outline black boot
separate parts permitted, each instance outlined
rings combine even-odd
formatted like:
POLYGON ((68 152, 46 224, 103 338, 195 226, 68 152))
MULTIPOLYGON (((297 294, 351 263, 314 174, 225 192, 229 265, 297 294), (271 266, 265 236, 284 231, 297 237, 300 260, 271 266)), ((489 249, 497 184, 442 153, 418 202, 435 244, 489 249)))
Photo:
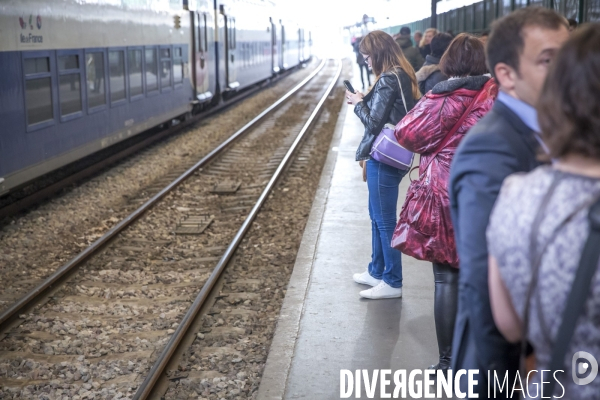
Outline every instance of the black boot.
POLYGON ((451 363, 452 343, 458 303, 458 284, 459 270, 447 264, 441 264, 433 263, 435 283, 434 310, 434 314, 439 354, 439 360, 438 364, 430 366, 431 369, 447 371, 450 367, 451 363))

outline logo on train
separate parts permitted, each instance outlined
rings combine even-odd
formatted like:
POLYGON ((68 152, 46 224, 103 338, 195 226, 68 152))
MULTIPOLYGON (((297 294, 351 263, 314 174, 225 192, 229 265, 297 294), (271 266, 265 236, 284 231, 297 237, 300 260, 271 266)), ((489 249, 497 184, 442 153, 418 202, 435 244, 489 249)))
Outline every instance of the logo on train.
MULTIPOLYGON (((34 35, 30 32, 28 35, 20 34, 20 42, 26 44, 43 43, 43 36, 39 35, 34 35)), ((30 13, 28 23, 23 16, 19 16, 19 24, 21 29, 25 30, 29 24, 30 30, 34 30, 34 15, 30 13)), ((42 27, 42 20, 40 15, 38 14, 35 19, 35 24, 40 31, 42 27)))
MULTIPOLYGON (((29 19, 29 24, 26 22, 22 16, 19 17, 19 22, 20 26, 22 29, 26 29, 28 25, 29 25, 31 30, 35 29, 34 28, 33 23, 33 14, 30 14, 29 19)), ((38 14, 36 18, 36 25, 38 29, 39 30, 40 30, 42 26, 42 20, 40 15, 38 14)))

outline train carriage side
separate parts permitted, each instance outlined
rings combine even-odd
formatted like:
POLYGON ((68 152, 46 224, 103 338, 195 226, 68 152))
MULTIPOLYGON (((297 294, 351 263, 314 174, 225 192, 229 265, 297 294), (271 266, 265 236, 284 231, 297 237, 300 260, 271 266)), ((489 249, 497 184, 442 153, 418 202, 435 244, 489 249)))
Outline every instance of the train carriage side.
POLYGON ((255 1, 221 0, 219 4, 219 11, 223 25, 223 35, 220 39, 225 53, 219 60, 225 63, 225 71, 224 87, 231 92, 239 90, 270 78, 273 74, 272 57, 272 34, 269 16, 274 6, 271 2, 255 1))
POLYGON ((128 7, 89 3, 84 0, 63 0, 59 6, 53 6, 45 0, 31 0, 25 4, 18 0, 6 0, 0 6, 0 26, 4 27, 0 40, 0 65, 4 66, 0 79, 0 194, 73 161, 190 111, 193 95, 188 66, 189 19, 181 6, 177 7, 169 0, 129 3, 128 7))
POLYGON ((282 23, 283 27, 282 31, 283 51, 283 69, 290 69, 296 66, 300 63, 300 31, 297 25, 290 21, 285 21, 282 23))

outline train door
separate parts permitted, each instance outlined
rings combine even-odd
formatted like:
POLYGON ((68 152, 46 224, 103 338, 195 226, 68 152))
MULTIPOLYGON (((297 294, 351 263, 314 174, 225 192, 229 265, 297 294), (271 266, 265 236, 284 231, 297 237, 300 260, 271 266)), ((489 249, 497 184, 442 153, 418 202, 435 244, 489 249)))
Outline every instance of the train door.
POLYGON ((237 81, 236 60, 236 44, 237 40, 236 33, 236 27, 235 18, 228 14, 223 4, 221 7, 221 12, 223 16, 224 24, 224 39, 225 53, 223 58, 225 62, 225 74, 226 78, 225 81, 226 85, 225 90, 230 90, 235 89, 240 85, 237 81))
POLYGON ((282 69, 287 69, 288 64, 286 62, 286 58, 288 50, 287 47, 287 42, 285 25, 282 22, 281 27, 281 60, 280 65, 282 69))
POLYGON ((278 24, 274 23, 272 18, 270 18, 271 30, 271 69, 273 73, 277 73, 280 71, 279 64, 279 48, 280 46, 278 40, 279 40, 278 29, 278 24))
POLYGON ((301 28, 300 31, 300 48, 301 50, 300 55, 300 59, 301 61, 305 61, 307 58, 307 56, 305 54, 305 33, 304 29, 301 28))
POLYGON ((302 56, 302 29, 298 28, 298 43, 297 48, 298 46, 298 63, 301 63, 303 59, 302 56))
POLYGON ((215 64, 214 57, 209 57, 209 31, 208 26, 210 21, 210 17, 207 13, 195 12, 193 17, 194 19, 194 28, 193 32, 194 42, 194 61, 193 78, 196 91, 196 99, 201 103, 211 99, 215 90, 215 64))

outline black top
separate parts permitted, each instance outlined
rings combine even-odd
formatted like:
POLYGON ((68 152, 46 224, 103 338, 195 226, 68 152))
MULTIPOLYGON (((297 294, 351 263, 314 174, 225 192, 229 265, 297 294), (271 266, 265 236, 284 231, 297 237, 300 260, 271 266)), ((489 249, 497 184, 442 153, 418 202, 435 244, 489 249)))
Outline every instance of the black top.
POLYGON ((354 111, 365 127, 364 135, 357 150, 356 157, 356 161, 369 159, 369 156, 373 142, 386 123, 396 125, 406 114, 396 75, 400 78, 406 102, 406 109, 409 110, 417 103, 412 94, 412 84, 408 75, 402 69, 398 68, 392 71, 383 73, 377 81, 371 91, 355 106, 354 111))

